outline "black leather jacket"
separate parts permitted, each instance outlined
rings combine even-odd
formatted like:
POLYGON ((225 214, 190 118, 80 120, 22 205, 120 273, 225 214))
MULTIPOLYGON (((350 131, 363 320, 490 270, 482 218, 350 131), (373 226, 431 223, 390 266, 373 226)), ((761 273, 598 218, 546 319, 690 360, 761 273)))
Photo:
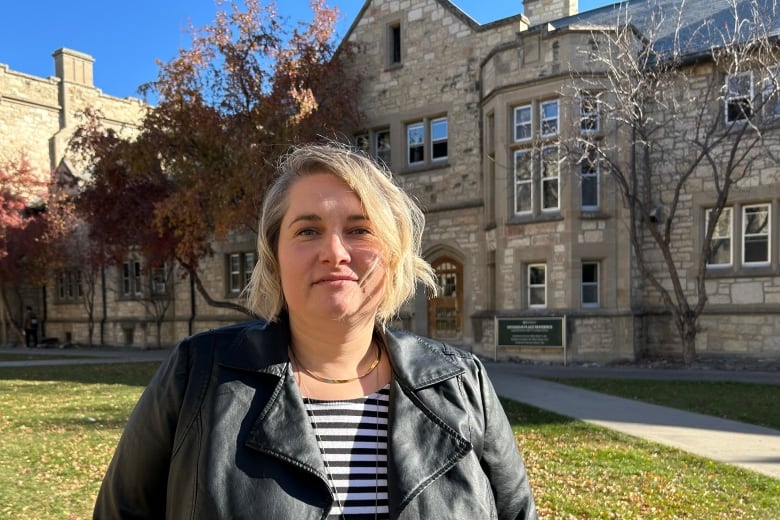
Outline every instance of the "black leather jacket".
MULTIPOLYGON (((290 335, 286 323, 250 322, 197 335, 180 343, 144 392, 130 418, 105 477, 95 507, 94 518, 257 519, 324 519, 333 501, 324 466, 286 353, 290 335)), ((388 478, 390 517, 394 519, 526 519, 537 518, 528 479, 510 427, 482 364, 473 356, 442 343, 391 330, 385 336, 393 371, 389 401, 388 478)))

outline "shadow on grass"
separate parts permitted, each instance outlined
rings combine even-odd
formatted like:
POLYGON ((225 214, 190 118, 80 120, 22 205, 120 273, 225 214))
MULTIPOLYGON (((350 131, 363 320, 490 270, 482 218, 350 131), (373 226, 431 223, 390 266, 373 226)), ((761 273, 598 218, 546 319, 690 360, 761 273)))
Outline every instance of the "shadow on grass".
POLYGON ((159 366, 161 362, 150 362, 148 363, 130 363, 78 365, 44 366, 16 367, 0 367, 0 380, 55 381, 65 381, 89 384, 115 384, 146 387, 159 366))
POLYGON ((540 409, 502 397, 500 400, 503 406, 505 412, 510 422, 514 426, 528 426, 558 424, 562 425, 578 421, 574 419, 540 409))

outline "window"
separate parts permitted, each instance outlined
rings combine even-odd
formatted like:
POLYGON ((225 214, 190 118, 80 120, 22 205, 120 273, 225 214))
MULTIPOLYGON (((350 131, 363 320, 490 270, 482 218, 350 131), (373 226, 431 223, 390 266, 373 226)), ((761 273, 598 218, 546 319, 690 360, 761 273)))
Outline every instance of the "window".
POLYGON ((763 117, 770 120, 780 118, 780 68, 770 68, 768 76, 764 79, 762 92, 763 100, 763 117))
POLYGON ((580 96, 580 131, 584 134, 589 134, 598 133, 600 130, 600 125, 599 102, 597 95, 587 92, 582 92, 580 96))
POLYGON ((764 265, 769 263, 770 231, 770 208, 769 204, 743 206, 743 264, 747 265, 756 264, 764 265))
POLYGON ((152 268, 150 273, 151 281, 151 287, 152 295, 159 296, 168 294, 168 282, 170 278, 170 266, 166 264, 164 265, 152 268))
POLYGON ((554 101, 542 102, 540 110, 541 114, 540 127, 540 133, 542 137, 547 137, 556 136, 558 133, 558 100, 552 100, 554 101))
POLYGON ((558 146, 547 146, 542 149, 541 169, 542 197, 542 210, 555 210, 559 209, 559 164, 558 146))
POLYGON ((227 258, 228 262, 228 289, 229 293, 236 295, 242 292, 249 283, 255 263, 255 253, 251 252, 244 252, 242 253, 235 253, 229 254, 227 258))
POLYGON ((528 303, 529 307, 546 307, 546 264, 533 264, 528 266, 528 303))
POLYGON ((408 159, 408 164, 411 165, 419 164, 424 162, 424 144, 425 140, 423 123, 416 123, 407 126, 408 159))
POLYGON ((427 119, 422 121, 411 123, 407 125, 407 160, 409 166, 418 166, 426 163, 426 161, 436 162, 446 160, 448 156, 448 120, 445 116, 433 119, 427 119), (428 146, 430 150, 430 155, 425 151, 428 146))
POLYGON ((431 121, 432 160, 434 161, 447 159, 448 151, 448 125, 447 118, 439 118, 431 121))
POLYGON ((375 159, 378 163, 383 164, 389 167, 391 158, 390 149, 390 133, 388 129, 383 129, 361 134, 355 136, 355 147, 366 155, 375 159))
POLYGON ((600 180, 600 174, 598 150, 598 143, 594 144, 589 144, 585 145, 585 149, 580 161, 580 186, 581 208, 585 210, 590 210, 597 209, 600 204, 599 186, 600 180))
POLYGON ((136 297, 142 295, 143 291, 141 272, 141 266, 140 262, 133 260, 123 262, 121 274, 121 295, 124 297, 136 297))
POLYGON ((532 109, 531 105, 527 105, 523 106, 517 107, 514 110, 515 141, 524 141, 532 138, 532 109))
POLYGON ((388 65, 399 65, 402 63, 401 40, 401 27, 399 22, 396 22, 388 26, 388 65))
MULTIPOLYGON (((722 210, 714 229, 711 242, 709 246, 707 257, 707 266, 724 266, 732 264, 732 208, 727 207, 722 210)), ((706 210, 705 226, 709 227, 709 222, 712 217, 713 209, 706 210)))
POLYGON ((61 301, 80 301, 83 296, 83 292, 81 275, 81 271, 77 270, 70 271, 62 271, 56 274, 56 282, 57 298, 61 301))
POLYGON ((599 262, 593 261, 583 261, 581 265, 581 302, 584 307, 598 307, 600 302, 599 299, 599 262))
POLYGON ((532 154, 531 150, 516 150, 514 156, 515 180, 515 205, 514 209, 515 213, 520 214, 530 213, 533 209, 532 204, 532 185, 533 181, 532 174, 532 154))
POLYGON ((749 119, 752 115, 753 85, 753 76, 751 72, 732 75, 727 75, 726 80, 725 110, 726 124, 749 119))
POLYGON ((378 130, 374 135, 375 139, 375 156, 378 161, 380 161, 389 167, 391 164, 390 132, 387 128, 382 130, 378 130))
POLYGON ((360 134, 355 137, 355 147, 360 151, 369 156, 371 155, 371 143, 370 139, 369 134, 360 134))

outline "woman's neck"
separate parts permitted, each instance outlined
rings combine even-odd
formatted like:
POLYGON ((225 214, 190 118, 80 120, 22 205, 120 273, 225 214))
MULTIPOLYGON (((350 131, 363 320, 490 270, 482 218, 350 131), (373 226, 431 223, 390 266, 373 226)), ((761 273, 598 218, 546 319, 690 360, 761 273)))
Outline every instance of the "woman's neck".
POLYGON ((374 339, 374 323, 353 325, 336 322, 322 324, 302 323, 290 319, 291 341, 290 348, 294 371, 304 396, 321 399, 346 399, 370 394, 385 386, 390 380, 390 366, 385 351, 380 355, 381 342, 374 339), (351 380, 346 383, 325 382, 327 380, 351 380), (380 362, 375 363, 379 356, 380 362))

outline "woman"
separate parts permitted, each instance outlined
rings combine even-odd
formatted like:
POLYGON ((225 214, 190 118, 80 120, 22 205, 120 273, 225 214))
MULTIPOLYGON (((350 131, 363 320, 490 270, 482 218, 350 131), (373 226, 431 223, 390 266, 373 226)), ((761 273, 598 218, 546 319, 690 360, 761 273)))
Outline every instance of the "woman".
POLYGON ((536 518, 536 513, 525 470, 508 422, 479 360, 445 344, 385 328, 402 304, 411 297, 418 282, 434 289, 432 269, 419 256, 424 216, 408 197, 369 159, 337 145, 309 145, 290 152, 265 198, 258 242, 259 259, 249 287, 250 307, 265 320, 210 331, 182 341, 146 389, 128 423, 102 485, 95 509, 95 518, 160 518, 350 519, 357 518, 447 519, 536 518))

